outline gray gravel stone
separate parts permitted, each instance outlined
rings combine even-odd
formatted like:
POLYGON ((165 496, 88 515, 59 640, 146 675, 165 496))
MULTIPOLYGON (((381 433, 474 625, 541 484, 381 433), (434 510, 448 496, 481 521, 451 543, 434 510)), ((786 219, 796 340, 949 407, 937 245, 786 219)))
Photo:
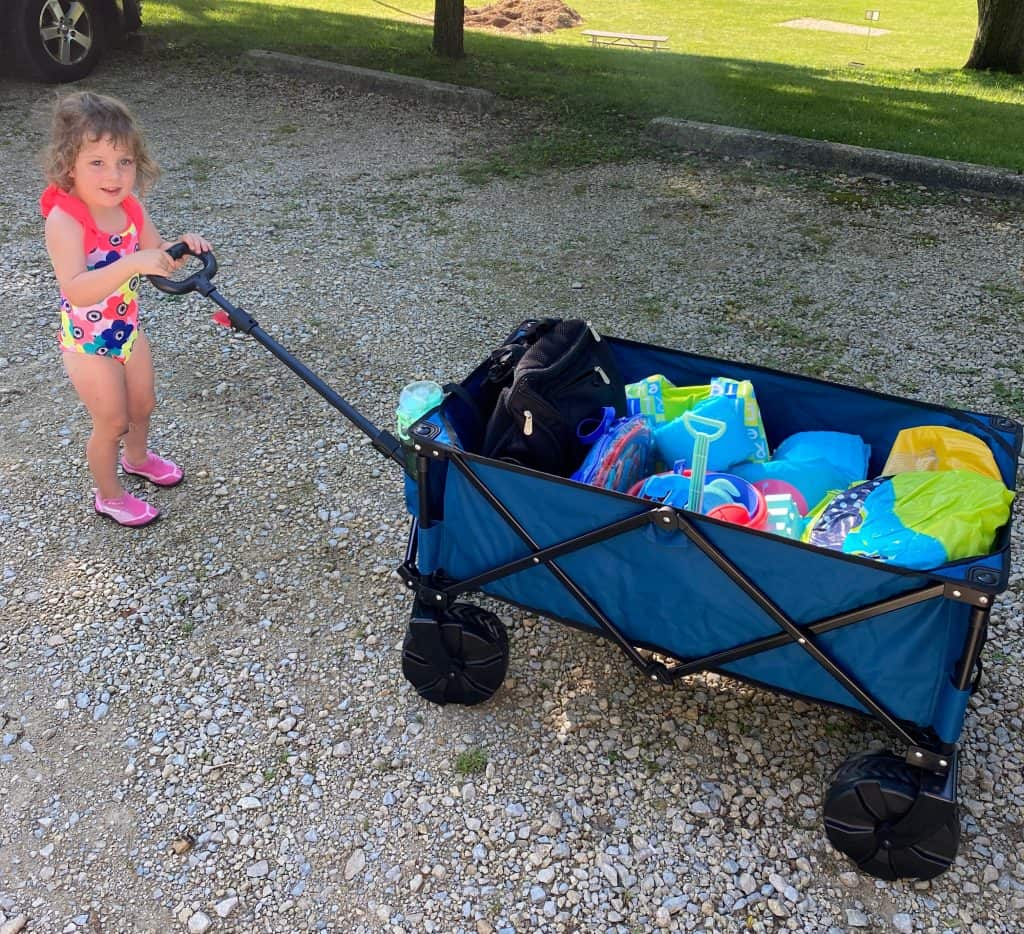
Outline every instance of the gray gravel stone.
POLYGON ((912 934, 914 927, 913 919, 909 914, 903 913, 895 913, 892 918, 893 927, 901 934, 912 934))
POLYGON ((188 919, 187 928, 189 934, 205 934, 209 930, 213 923, 209 916, 202 912, 197 912, 188 919))
POLYGON ((846 922, 851 927, 859 928, 868 927, 870 922, 865 913, 857 909, 846 909, 846 922))
POLYGON ((356 849, 349 857, 346 863, 344 873, 346 879, 350 880, 362 872, 366 864, 365 852, 361 849, 356 849))
POLYGON ((232 896, 219 901, 214 907, 215 912, 219 918, 228 918, 239 905, 239 901, 238 897, 232 896))

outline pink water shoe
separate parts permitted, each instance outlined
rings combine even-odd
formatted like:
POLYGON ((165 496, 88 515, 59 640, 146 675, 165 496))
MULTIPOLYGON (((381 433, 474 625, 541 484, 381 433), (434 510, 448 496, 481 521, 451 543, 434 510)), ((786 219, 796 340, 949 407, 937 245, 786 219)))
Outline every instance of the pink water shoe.
POLYGON ((159 510, 126 492, 117 498, 109 499, 104 499, 96 491, 95 498, 95 511, 102 516, 109 518, 123 526, 134 527, 144 526, 156 520, 160 515, 159 510))
POLYGON ((135 466, 129 464, 123 455, 120 461, 123 471, 127 474, 139 476, 158 486, 165 487, 173 487, 182 481, 184 477, 184 472, 178 465, 147 450, 146 459, 141 465, 135 466))

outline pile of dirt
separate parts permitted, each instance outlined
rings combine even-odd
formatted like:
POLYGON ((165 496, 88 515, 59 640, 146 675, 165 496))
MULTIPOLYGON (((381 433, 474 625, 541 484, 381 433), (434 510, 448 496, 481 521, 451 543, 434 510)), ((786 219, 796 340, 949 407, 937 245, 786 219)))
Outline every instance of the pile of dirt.
POLYGON ((489 28, 526 34, 548 32, 561 28, 569 28, 582 24, 582 16, 559 0, 500 0, 480 9, 466 8, 464 22, 467 28, 489 28))

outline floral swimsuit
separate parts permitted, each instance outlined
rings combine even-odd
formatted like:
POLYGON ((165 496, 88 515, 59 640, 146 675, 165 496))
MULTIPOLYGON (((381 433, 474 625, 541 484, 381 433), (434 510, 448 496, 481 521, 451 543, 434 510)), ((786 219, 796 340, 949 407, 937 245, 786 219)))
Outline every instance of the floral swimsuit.
MULTIPOLYGON (((138 296, 141 276, 134 275, 115 292, 94 305, 76 307, 62 294, 60 303, 61 323, 58 339, 62 351, 109 356, 124 364, 128 360, 138 332, 138 296)), ((128 196, 121 204, 128 218, 128 225, 121 233, 111 234, 100 230, 84 202, 52 184, 44 192, 40 199, 40 208, 45 218, 55 206, 61 208, 81 225, 87 267, 89 271, 106 266, 139 249, 144 217, 141 205, 134 197, 128 196)))

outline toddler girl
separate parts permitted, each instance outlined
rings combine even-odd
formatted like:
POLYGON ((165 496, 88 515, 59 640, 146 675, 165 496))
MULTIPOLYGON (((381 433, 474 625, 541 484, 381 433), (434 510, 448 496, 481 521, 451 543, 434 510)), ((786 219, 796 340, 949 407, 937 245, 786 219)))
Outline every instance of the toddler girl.
MULTIPOLYGON (((64 96, 55 106, 50 143, 43 159, 48 186, 39 201, 45 222, 46 245, 61 292, 59 343, 66 372, 92 419, 92 432, 86 447, 87 461, 96 485, 94 505, 96 512, 126 526, 143 526, 157 519, 159 510, 122 489, 117 473, 119 447, 123 441, 122 470, 161 486, 173 486, 183 480, 183 469, 147 449, 149 420, 155 404, 152 360, 146 335, 139 329, 137 297, 143 275, 167 275, 179 265, 165 252, 171 244, 163 240, 133 191, 144 193, 160 174, 130 113, 121 102, 89 91, 64 96)), ((210 250, 210 243, 193 232, 180 237, 195 252, 210 250)))

